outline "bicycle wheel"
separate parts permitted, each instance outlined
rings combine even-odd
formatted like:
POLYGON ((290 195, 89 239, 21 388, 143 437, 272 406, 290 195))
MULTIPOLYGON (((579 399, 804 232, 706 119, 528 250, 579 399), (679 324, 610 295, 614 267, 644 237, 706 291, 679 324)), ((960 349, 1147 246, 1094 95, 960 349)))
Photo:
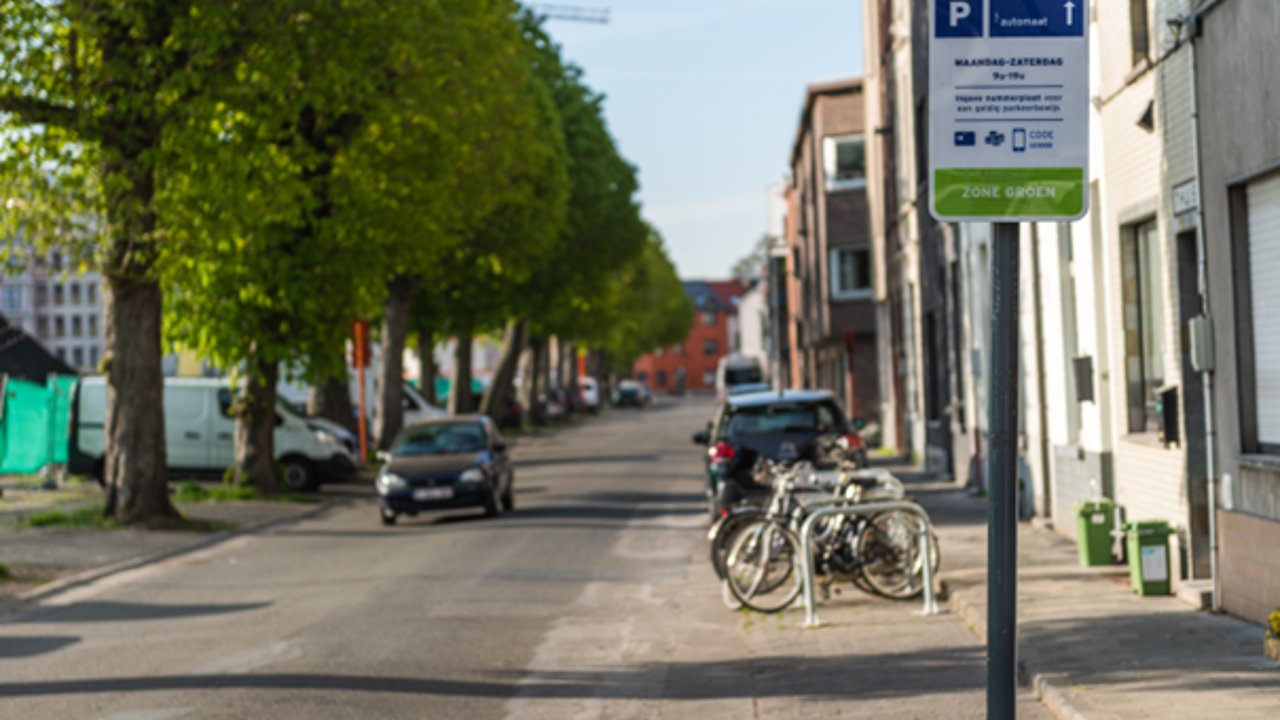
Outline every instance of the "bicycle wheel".
POLYGON ((729 552, 729 547, 738 529, 748 523, 756 521, 762 517, 763 513, 759 512, 753 512, 728 516, 724 521, 710 545, 710 553, 711 561, 718 577, 724 579, 726 575, 725 560, 729 552))
POLYGON ((740 527, 730 544, 730 549, 726 559, 726 578, 729 589, 744 606, 763 613, 776 613, 786 608, 797 598, 802 588, 798 564, 800 544, 793 532, 777 522, 762 519, 740 527))
MULTIPOLYGON (((890 511, 874 516, 867 524, 858 538, 858 555, 863 576, 876 593, 891 599, 911 599, 923 593, 923 562, 919 539, 919 521, 914 515, 899 511, 890 511)), ((936 576, 940 561, 940 553, 936 535, 930 533, 931 566, 936 576)))

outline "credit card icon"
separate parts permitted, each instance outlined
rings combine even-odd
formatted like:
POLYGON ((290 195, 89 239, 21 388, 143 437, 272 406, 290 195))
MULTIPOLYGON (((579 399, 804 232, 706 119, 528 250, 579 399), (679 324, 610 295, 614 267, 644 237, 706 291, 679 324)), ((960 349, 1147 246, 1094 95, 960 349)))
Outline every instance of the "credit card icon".
POLYGON ((958 147, 971 147, 976 146, 976 132, 972 131, 956 131, 954 137, 954 144, 958 147))

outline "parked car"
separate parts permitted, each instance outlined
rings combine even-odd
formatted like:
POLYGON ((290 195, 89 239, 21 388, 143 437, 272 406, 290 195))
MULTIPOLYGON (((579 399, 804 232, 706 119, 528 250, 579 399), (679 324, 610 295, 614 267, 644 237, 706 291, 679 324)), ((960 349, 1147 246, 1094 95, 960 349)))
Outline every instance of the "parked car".
POLYGON ((769 385, 765 383, 760 360, 752 356, 735 354, 722 357, 717 364, 716 377, 717 398, 722 401, 732 395, 750 392, 770 390, 769 385))
POLYGON ((621 380, 613 392, 611 400, 614 407, 631 407, 642 408, 646 401, 647 388, 632 380, 621 380))
POLYGON ((578 382, 583 405, 587 411, 594 414, 598 412, 600 399, 598 382, 592 377, 584 376, 579 378, 578 382))
MULTIPOLYGON (((235 420, 231 413, 234 392, 224 379, 190 379, 166 378, 164 382, 164 407, 166 452, 169 476, 222 474, 235 461, 235 420)), ((277 404, 274 440, 276 461, 283 466, 281 481, 285 488, 295 491, 313 491, 323 482, 349 480, 359 467, 357 455, 350 447, 352 439, 336 432, 323 422, 311 423, 295 411, 287 402, 280 400, 277 404)), ((103 377, 87 377, 80 381, 73 404, 70 433, 69 468, 71 473, 92 475, 102 481, 105 446, 106 383, 103 377)))
MULTIPOLYGON (((403 421, 406 425, 414 422, 449 416, 447 411, 426 401, 416 387, 405 382, 402 386, 402 404, 404 416, 403 421)), ((276 388, 278 396, 288 401, 299 414, 305 415, 310 388, 303 383, 281 381, 276 388)), ((377 400, 375 385, 366 380, 367 427, 372 428, 377 400)), ((358 419, 359 409, 359 384, 353 377, 348 384, 353 411, 358 419)))
POLYGON ((768 494, 768 487, 758 484, 754 470, 757 460, 809 460, 819 468, 835 466, 844 461, 866 468, 867 456, 865 443, 855 429, 860 422, 849 423, 829 391, 788 390, 780 393, 772 391, 731 395, 719 407, 707 430, 694 434, 694 442, 708 447, 705 460, 708 480, 707 493, 713 521, 743 499, 768 494))
POLYGON ((495 424, 487 416, 471 415, 420 422, 403 428, 388 452, 378 454, 386 462, 375 482, 381 501, 380 516, 384 525, 394 524, 400 515, 416 516, 420 512, 479 506, 490 517, 514 509, 513 483, 514 476, 507 450, 495 424))
POLYGON ((506 428, 520 428, 524 422, 524 409, 520 402, 516 399, 515 393, 512 392, 507 394, 505 411, 500 422, 501 427, 506 428))

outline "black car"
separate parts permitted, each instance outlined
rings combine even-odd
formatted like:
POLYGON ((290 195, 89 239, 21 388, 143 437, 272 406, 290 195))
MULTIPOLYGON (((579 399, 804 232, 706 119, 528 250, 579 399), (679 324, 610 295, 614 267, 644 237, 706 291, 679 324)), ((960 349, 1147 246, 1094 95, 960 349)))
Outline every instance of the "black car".
POLYGON ((768 487, 756 482, 755 467, 759 459, 779 461, 808 460, 820 469, 851 461, 860 467, 867 466, 866 445, 828 391, 787 390, 782 392, 768 391, 730 396, 719 408, 707 431, 696 433, 693 441, 707 446, 708 495, 713 521, 743 499, 768 495, 768 487))
POLYGON ((376 481, 376 486, 381 499, 381 517, 384 524, 393 525, 399 515, 415 516, 418 512, 474 507, 481 507, 489 517, 514 509, 513 472, 507 449, 495 424, 488 417, 475 415, 443 418, 415 423, 403 429, 395 441, 390 452, 383 455, 385 463, 376 481))

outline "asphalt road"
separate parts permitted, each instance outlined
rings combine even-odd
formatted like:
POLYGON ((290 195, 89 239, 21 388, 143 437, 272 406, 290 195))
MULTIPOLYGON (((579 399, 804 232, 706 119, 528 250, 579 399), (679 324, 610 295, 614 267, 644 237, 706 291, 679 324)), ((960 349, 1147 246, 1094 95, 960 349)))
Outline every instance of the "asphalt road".
MULTIPOLYGON (((706 556, 704 483, 699 449, 688 440, 711 413, 710 401, 662 399, 644 411, 618 411, 548 437, 521 440, 516 447, 516 511, 492 520, 470 511, 407 519, 391 529, 381 526, 371 488, 349 488, 346 502, 320 515, 76 588, 0 621, 0 720, 91 720, 409 718, 453 719, 684 718, 975 718, 983 715, 984 670, 981 645, 955 616, 914 617, 917 602, 898 603, 849 592, 822 605, 824 629, 804 630, 799 606, 773 617, 726 611, 706 556)), ((958 560, 981 562, 947 526, 981 530, 982 519, 948 512, 945 493, 924 500, 938 512, 945 568, 958 560)), ((1024 697, 1018 717, 1047 718, 1042 705, 1024 697)))
MULTIPOLYGON (((548 438, 520 440, 516 449, 516 511, 493 520, 466 511, 407 519, 391 529, 380 526, 372 491, 320 516, 75 589, 36 608, 0 619, 0 714, 2 718, 148 720, 175 718, 466 718, 615 716, 607 707, 641 708, 689 679, 670 674, 671 652, 689 633, 671 622, 692 558, 700 555, 705 516, 698 449, 688 441, 709 414, 708 402, 665 402, 641 411, 618 412, 548 438)), ((701 700, 751 710, 745 672, 701 700)), ((722 626, 699 628, 727 658, 744 650, 734 642, 715 643, 715 635, 736 630, 732 615, 720 610, 722 626)))

